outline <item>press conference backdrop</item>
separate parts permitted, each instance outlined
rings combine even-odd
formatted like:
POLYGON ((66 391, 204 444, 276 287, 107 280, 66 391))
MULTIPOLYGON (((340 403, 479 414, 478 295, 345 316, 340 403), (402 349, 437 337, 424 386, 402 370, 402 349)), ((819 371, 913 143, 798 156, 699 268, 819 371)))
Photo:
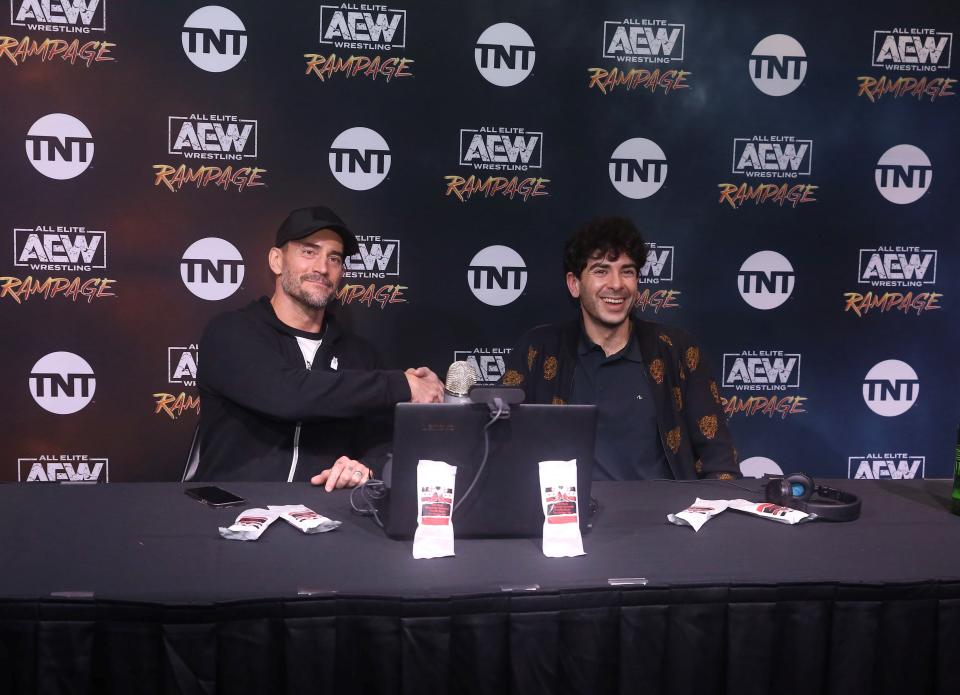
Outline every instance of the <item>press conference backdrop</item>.
POLYGON ((949 476, 959 411, 957 406, 958 128, 957 3, 880 1, 860 9, 844 3, 630 2, 343 3, 289 0, 282 3, 88 0, 3 0, 11 6, 0 24, 0 81, 3 87, 0 313, 3 327, 4 416, 0 419, 0 480, 176 480, 201 407, 195 383, 200 332, 211 317, 271 292, 266 256, 275 229, 290 208, 316 204, 332 205, 360 236, 360 254, 349 259, 334 309, 345 323, 374 342, 392 367, 428 365, 442 376, 452 359, 470 360, 485 382, 500 378, 510 346, 529 326, 573 316, 560 265, 562 242, 581 222, 598 215, 628 215, 653 243, 641 276, 636 309, 644 318, 685 327, 698 337, 702 358, 716 379, 745 471, 803 471, 829 477, 904 478, 949 476))

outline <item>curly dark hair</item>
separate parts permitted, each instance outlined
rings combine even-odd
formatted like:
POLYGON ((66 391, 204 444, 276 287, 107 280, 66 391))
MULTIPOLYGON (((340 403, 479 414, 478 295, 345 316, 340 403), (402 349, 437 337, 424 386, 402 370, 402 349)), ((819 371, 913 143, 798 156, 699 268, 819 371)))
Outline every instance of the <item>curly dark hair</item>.
POLYGON ((564 249, 564 272, 570 272, 579 277, 590 259, 598 255, 614 258, 622 253, 630 257, 637 265, 638 269, 644 265, 647 255, 647 246, 643 238, 632 221, 624 217, 601 217, 589 221, 567 240, 564 249))

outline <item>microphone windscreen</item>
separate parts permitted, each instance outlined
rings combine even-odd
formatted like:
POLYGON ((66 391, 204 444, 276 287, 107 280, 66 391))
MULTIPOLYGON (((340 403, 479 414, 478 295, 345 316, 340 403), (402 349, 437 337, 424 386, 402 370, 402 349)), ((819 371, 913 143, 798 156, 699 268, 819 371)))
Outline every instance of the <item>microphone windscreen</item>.
POLYGON ((455 361, 449 367, 446 375, 445 386, 445 391, 449 394, 455 396, 467 396, 471 388, 476 384, 477 378, 475 371, 469 363, 465 361, 455 361))

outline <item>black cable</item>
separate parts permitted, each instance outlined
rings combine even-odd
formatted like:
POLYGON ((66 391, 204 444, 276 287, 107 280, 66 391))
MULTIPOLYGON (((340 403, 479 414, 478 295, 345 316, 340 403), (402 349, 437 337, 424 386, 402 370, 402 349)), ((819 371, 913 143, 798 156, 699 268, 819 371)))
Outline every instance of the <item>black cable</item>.
POLYGON ((489 451, 489 427, 501 417, 505 412, 502 401, 497 398, 497 410, 489 421, 484 426, 484 454, 480 465, 471 483, 461 498, 455 502, 453 512, 455 512, 468 497, 479 480, 487 462, 489 451))
POLYGON ((361 516, 371 516, 380 527, 384 529, 384 524, 380 518, 376 502, 386 497, 390 493, 384 481, 372 478, 351 490, 350 501, 352 512, 361 516), (357 497, 361 500, 360 504, 357 503, 357 497))

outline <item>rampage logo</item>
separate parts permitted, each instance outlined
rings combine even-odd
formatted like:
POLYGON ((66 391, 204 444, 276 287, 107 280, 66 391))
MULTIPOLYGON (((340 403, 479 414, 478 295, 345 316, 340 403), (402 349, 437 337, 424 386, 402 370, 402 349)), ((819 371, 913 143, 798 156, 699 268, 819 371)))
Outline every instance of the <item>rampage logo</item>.
MULTIPOLYGON (((319 35, 319 44, 333 48, 369 52, 389 52, 406 47, 407 14, 405 10, 390 8, 384 5, 344 3, 340 5, 321 5, 321 25, 319 35)), ((340 73, 348 79, 359 75, 376 80, 380 75, 389 83, 392 79, 411 76, 410 66, 414 61, 405 57, 361 56, 350 55, 345 59, 334 53, 323 55, 315 53, 306 53, 307 64, 306 75, 312 74, 322 81, 340 73)))
POLYGON ((774 251, 759 251, 744 261, 738 273, 738 288, 744 301, 752 307, 761 310, 769 310, 779 307, 788 300, 794 289, 796 274, 788 259, 774 251))
MULTIPOLYGON (((812 169, 813 141, 796 138, 792 136, 754 136, 750 138, 734 138, 732 174, 752 178, 796 179, 801 176, 810 176, 812 169)), ((720 190, 719 204, 726 203, 736 209, 751 201, 757 206, 769 202, 782 206, 788 202, 792 208, 802 203, 815 202, 814 193, 818 186, 806 183, 789 185, 768 183, 754 185, 743 183, 718 183, 720 190)))
POLYGON ((875 183, 882 196, 890 202, 903 205, 915 202, 926 193, 932 183, 933 168, 929 158, 922 150, 912 145, 902 144, 888 149, 879 159, 875 169, 875 183))
MULTIPOLYGON (((343 277, 351 279, 382 279, 399 275, 400 241, 395 239, 384 239, 378 236, 357 236, 359 251, 344 260, 343 277)), ((346 284, 339 289, 336 296, 342 305, 356 302, 371 307, 376 304, 382 309, 388 304, 407 303, 402 292, 408 287, 397 284, 387 284, 379 286, 372 283, 368 285, 362 284, 346 284)))
POLYGON ((803 82, 807 69, 807 61, 804 49, 796 39, 784 34, 774 34, 764 38, 754 47, 749 60, 749 73, 754 85, 763 93, 775 97, 784 96, 796 90, 803 82))
MULTIPOLYGON (((192 114, 186 117, 178 116, 168 117, 168 128, 167 141, 168 154, 196 160, 240 161, 256 158, 258 154, 258 124, 256 120, 240 118, 234 115, 212 114, 192 114)), ((172 192, 177 192, 189 183, 201 188, 212 185, 228 190, 242 191, 248 188, 267 185, 262 179, 267 170, 253 166, 201 166, 194 169, 184 164, 177 166, 165 164, 154 164, 154 186, 163 185, 172 192)))
MULTIPOLYGON (((88 34, 92 31, 101 32, 106 30, 106 0, 11 0, 10 6, 11 26, 20 26, 32 32, 71 34, 88 34)), ((104 41, 84 41, 47 38, 40 42, 25 35, 22 39, 0 35, 0 58, 5 57, 15 65, 19 65, 28 58, 39 57, 42 62, 48 62, 58 58, 73 65, 79 62, 87 67, 96 62, 107 62, 115 60, 108 53, 116 44, 104 41)))
POLYGON ((208 237, 199 240, 190 245, 183 254, 180 264, 180 272, 183 283, 192 294, 204 300, 217 301, 231 296, 239 289, 243 280, 245 269, 244 261, 238 249, 230 243, 220 238, 208 237))
MULTIPOLYGON (((911 290, 936 283, 938 250, 920 248, 915 246, 882 246, 875 249, 859 249, 858 283, 875 288, 895 287, 911 290)), ((845 312, 852 312, 860 318, 876 308, 881 313, 898 310, 904 313, 916 312, 919 316, 928 311, 941 309, 939 302, 943 295, 929 287, 929 291, 890 292, 886 291, 845 292, 845 312)))
MULTIPOLYGON (((658 285, 674 282, 674 266, 675 248, 671 246, 664 246, 651 242, 648 246, 647 259, 638 272, 638 285, 658 285)), ((642 312, 651 309, 657 314, 662 309, 670 309, 681 308, 676 298, 681 293, 673 289, 655 289, 651 287, 639 288, 634 306, 642 312)))
POLYGON ((485 304, 498 307, 510 304, 521 296, 525 288, 528 275, 525 262, 521 256, 511 248, 500 245, 494 245, 485 248, 478 252, 469 263, 467 271, 467 281, 471 291, 478 300, 485 304))
POLYGON ((229 9, 214 5, 198 8, 185 21, 181 34, 182 47, 189 60, 196 66, 205 71, 218 73, 227 71, 239 64, 245 53, 247 46, 247 32, 241 19, 229 9))
POLYGON ((497 86, 506 87, 517 85, 529 76, 534 66, 536 54, 533 40, 525 30, 516 24, 508 23, 501 23, 490 26, 482 32, 477 40, 474 52, 476 66, 484 79, 497 86))
MULTIPOLYGON (((26 268, 32 271, 89 272, 106 268, 106 239, 104 231, 89 231, 82 227, 39 226, 14 229, 14 266, 26 268)), ((9 297, 19 304, 38 294, 48 299, 60 295, 75 302, 82 296, 90 303, 95 299, 117 296, 109 290, 115 281, 105 277, 97 277, 84 280, 78 277, 48 277, 42 280, 29 275, 26 279, 10 276, 0 276, 0 298, 9 297)))
MULTIPOLYGON (((801 355, 797 353, 786 353, 776 350, 744 351, 737 353, 724 353, 723 358, 723 373, 722 386, 740 391, 784 392, 799 388, 801 355)), ((803 405, 809 399, 798 395, 778 395, 770 392, 767 396, 733 396, 720 400, 728 418, 740 413, 748 417, 761 413, 772 417, 777 413, 784 419, 789 415, 804 413, 803 405)))
MULTIPOLYGON (((873 34, 872 57, 871 66, 897 72, 914 72, 931 74, 951 68, 953 34, 949 32, 939 32, 932 28, 921 28, 913 27, 888 30, 875 30, 873 34)), ((921 99, 928 96, 932 102, 939 97, 955 95, 951 90, 957 80, 945 77, 915 77, 882 75, 878 77, 868 76, 858 76, 858 96, 865 96, 873 103, 887 94, 892 94, 895 99, 907 95, 921 99)))
POLYGON ((72 414, 82 409, 92 401, 96 388, 96 380, 92 367, 81 357, 71 352, 57 351, 46 355, 36 362, 31 371, 29 379, 30 392, 37 404, 49 412, 60 415, 72 414))
POLYGON ((30 128, 25 139, 27 157, 35 169, 46 177, 58 180, 72 179, 83 173, 90 166, 94 153, 94 140, 88 128, 78 119, 70 115, 61 113, 52 113, 38 119, 30 128))
POLYGON ((174 420, 178 419, 187 411, 194 411, 194 415, 199 415, 200 403, 199 396, 190 395, 185 392, 181 392, 177 394, 160 392, 152 394, 155 401, 154 414, 163 414, 174 420))
POLYGON ((199 359, 199 352, 198 345, 192 344, 185 347, 168 347, 167 371, 169 384, 180 384, 184 386, 195 386, 199 359))
MULTIPOLYGON (((663 19, 639 19, 627 18, 622 20, 604 21, 602 57, 622 64, 629 63, 667 66, 673 63, 682 63, 684 58, 685 36, 685 25, 673 23, 663 19)), ((655 93, 660 88, 664 93, 690 87, 685 81, 691 73, 680 69, 649 69, 614 67, 609 68, 591 67, 588 71, 590 78, 588 88, 597 87, 604 95, 623 85, 628 91, 644 87, 655 93)))
POLYGON ((864 400, 872 412, 885 417, 894 417, 903 414, 913 406, 919 396, 920 382, 916 373, 910 365, 898 360, 885 360, 872 367, 865 377, 862 390, 864 400))
POLYGON ((454 351, 454 361, 466 361, 473 369, 477 377, 477 384, 497 384, 505 373, 505 357, 511 353, 512 348, 476 348, 472 350, 454 351))
POLYGON ((82 455, 44 455, 33 458, 18 458, 18 482, 87 483, 109 482, 108 458, 82 455))
POLYGON ((848 478, 855 479, 880 479, 899 480, 925 478, 925 456, 917 456, 904 453, 872 453, 862 456, 848 457, 848 478))
MULTIPOLYGON (((524 172, 542 167, 543 153, 543 133, 539 131, 530 131, 517 127, 482 127, 478 129, 461 129, 460 134, 459 165, 479 171, 524 172)), ((513 199, 518 195, 523 202, 532 197, 550 195, 546 189, 549 179, 538 177, 513 177, 495 176, 485 177, 471 175, 467 178, 457 175, 446 175, 445 180, 447 185, 446 196, 454 195, 461 202, 466 202, 475 194, 482 193, 485 198, 500 195, 513 199)))

